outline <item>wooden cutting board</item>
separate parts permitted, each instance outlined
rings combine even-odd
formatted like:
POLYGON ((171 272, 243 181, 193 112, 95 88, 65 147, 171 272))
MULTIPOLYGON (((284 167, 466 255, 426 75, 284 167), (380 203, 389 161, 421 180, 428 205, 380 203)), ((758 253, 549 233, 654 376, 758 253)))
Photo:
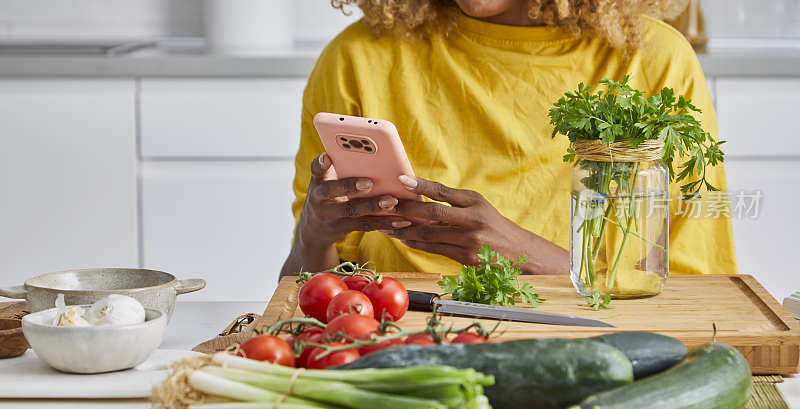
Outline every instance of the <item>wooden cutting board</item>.
MULTIPOLYGON (((524 276, 520 279, 531 283, 545 300, 536 310, 560 313, 601 320, 614 325, 614 329, 588 327, 559 326, 514 322, 501 323, 499 330, 503 340, 546 337, 587 337, 615 331, 652 331, 680 339, 690 348, 712 341, 712 322, 717 325, 717 340, 736 347, 748 359, 754 374, 796 374, 800 368, 800 324, 750 275, 707 275, 703 276, 673 276, 668 279, 663 293, 655 297, 631 300, 613 300, 614 309, 593 311, 575 291, 568 276, 524 276)), ((303 316, 297 305, 297 285, 293 276, 282 279, 262 317, 249 330, 261 327, 292 316, 303 316)), ((440 275, 421 273, 395 273, 390 275, 402 280, 408 289, 432 292, 440 291, 436 283, 440 275)), ((429 313, 409 311, 398 324, 413 331, 423 328, 429 313)), ((198 349, 206 351, 223 349, 234 342, 240 342, 253 334, 245 333, 226 338, 220 338, 201 345, 198 349)), ((466 317, 446 317, 456 327, 464 327, 475 319, 466 317)), ((481 320, 487 328, 494 327, 496 320, 481 320)))

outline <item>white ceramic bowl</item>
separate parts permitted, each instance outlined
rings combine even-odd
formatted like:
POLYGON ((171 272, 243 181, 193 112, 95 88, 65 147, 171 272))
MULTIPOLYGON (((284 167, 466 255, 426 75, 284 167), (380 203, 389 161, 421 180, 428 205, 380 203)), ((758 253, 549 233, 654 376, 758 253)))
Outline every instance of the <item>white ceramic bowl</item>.
MULTIPOLYGON (((167 315, 158 310, 146 308, 146 319, 144 323, 128 325, 112 325, 88 327, 60 327, 52 324, 58 313, 56 307, 27 315, 22 320, 23 333, 37 356, 50 366, 63 372, 87 374, 115 371, 131 368, 145 361, 160 344, 163 338, 168 319, 167 315)), ((83 305, 84 309, 90 305, 83 305)))

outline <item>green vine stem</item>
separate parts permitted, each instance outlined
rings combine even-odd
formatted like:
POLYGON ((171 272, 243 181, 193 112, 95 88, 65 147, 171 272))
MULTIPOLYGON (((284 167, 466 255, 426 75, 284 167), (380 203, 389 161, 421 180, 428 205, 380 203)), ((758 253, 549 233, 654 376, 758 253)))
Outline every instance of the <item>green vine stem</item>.
POLYGON ((318 274, 329 273, 345 277, 359 276, 380 283, 382 279, 382 275, 378 274, 375 270, 365 268, 368 263, 360 265, 352 262, 346 261, 332 268, 315 273, 307 272, 298 272, 298 278, 296 282, 301 284, 307 282, 312 277, 318 274))
MULTIPOLYGON (((499 322, 489 331, 483 328, 482 324, 477 321, 461 329, 455 329, 446 325, 439 319, 438 314, 435 313, 429 318, 425 329, 418 331, 407 331, 390 321, 383 321, 379 326, 378 332, 385 335, 375 336, 367 340, 355 339, 342 332, 333 334, 331 341, 343 339, 348 342, 344 345, 332 346, 328 344, 311 342, 300 342, 295 344, 295 351, 296 355, 306 347, 318 347, 325 350, 316 357, 320 358, 339 351, 376 345, 386 341, 397 339, 414 335, 427 334, 431 335, 436 343, 440 345, 450 334, 460 334, 465 332, 474 331, 481 336, 488 339, 495 333, 501 323, 499 322), (389 332, 391 330, 396 332, 389 332)), ((278 335, 282 332, 287 332, 296 335, 297 331, 288 328, 302 327, 310 325, 322 328, 327 328, 325 324, 313 318, 301 318, 297 317, 279 321, 273 324, 266 330, 266 334, 278 335)))

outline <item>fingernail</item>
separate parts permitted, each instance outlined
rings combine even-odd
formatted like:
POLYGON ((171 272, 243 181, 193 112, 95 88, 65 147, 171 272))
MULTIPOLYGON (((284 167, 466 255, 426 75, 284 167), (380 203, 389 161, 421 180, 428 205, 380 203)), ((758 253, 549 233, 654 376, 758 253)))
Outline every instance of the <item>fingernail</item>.
POLYGON ((359 190, 365 191, 371 189, 372 185, 372 181, 368 179, 359 179, 356 183, 356 188, 359 190))
POLYGON ((409 221, 394 221, 396 222, 392 222, 392 227, 397 228, 404 228, 410 226, 412 223, 409 221))
POLYGON ((394 207, 398 203, 397 199, 396 199, 392 197, 387 197, 389 198, 384 198, 379 201, 379 206, 384 209, 390 209, 394 207))
POLYGON ((318 160, 320 164, 323 168, 327 168, 329 166, 330 162, 329 155, 328 157, 327 153, 322 153, 318 158, 318 160))
POLYGON ((415 178, 405 175, 400 175, 398 178, 401 183, 408 189, 413 189, 417 187, 418 186, 418 182, 415 178))

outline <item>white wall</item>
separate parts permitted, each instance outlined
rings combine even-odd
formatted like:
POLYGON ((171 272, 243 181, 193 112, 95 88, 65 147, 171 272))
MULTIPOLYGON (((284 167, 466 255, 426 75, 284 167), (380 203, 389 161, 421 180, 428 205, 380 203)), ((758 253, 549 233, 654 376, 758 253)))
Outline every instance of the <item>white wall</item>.
MULTIPOLYGON (((203 0, 195 0, 1 0, 0 5, 0 38, 20 37, 69 38, 144 38, 168 36, 203 36, 203 0)), ((332 9, 328 0, 262 0, 267 1, 288 1, 293 3, 295 11, 293 32, 296 40, 306 42, 326 42, 344 27, 361 16, 357 8, 351 16, 344 16, 340 11, 332 9)))
POLYGON ((763 38, 800 39, 800 1, 796 0, 700 0, 705 16, 705 20, 708 26, 708 35, 712 38, 763 38))
POLYGON ((202 1, 198 0, 70 0, 3 0, 0 4, 0 35, 18 37, 116 37, 195 36, 202 35, 202 1))
MULTIPOLYGON (((0 5, 0 36, 114 37, 191 36, 201 36, 203 32, 202 19, 202 0, 1 0, 0 5)), ((701 0, 708 27, 708 35, 712 38, 800 38, 800 3, 796 0, 701 0)), ((344 17, 337 11, 332 11, 328 0, 263 0, 268 1, 292 1, 295 6, 295 39, 302 41, 323 41, 360 15, 357 11, 352 17, 344 17)))

